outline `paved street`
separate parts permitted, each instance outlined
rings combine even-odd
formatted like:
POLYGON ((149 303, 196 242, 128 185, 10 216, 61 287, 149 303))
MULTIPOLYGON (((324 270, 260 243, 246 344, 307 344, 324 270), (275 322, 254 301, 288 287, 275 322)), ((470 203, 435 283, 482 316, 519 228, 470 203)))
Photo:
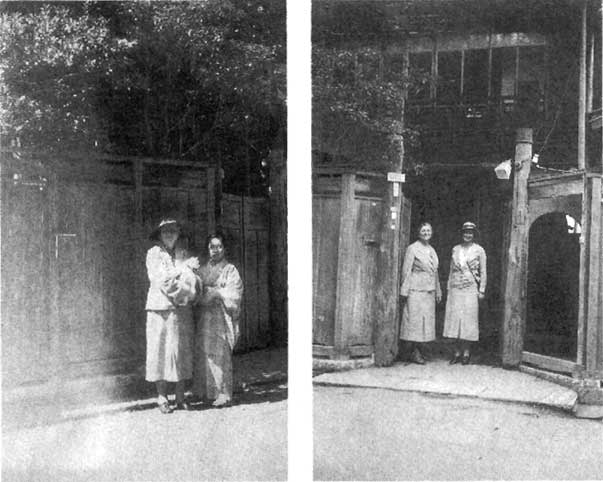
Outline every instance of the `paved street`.
POLYGON ((80 480, 97 481, 285 480, 287 475, 287 418, 286 385, 276 384, 249 388, 239 396, 237 405, 223 409, 211 409, 162 415, 154 408, 121 412, 67 421, 57 424, 3 432, 2 481, 80 480))
POLYGON ((314 473, 317 480, 504 480, 579 479, 600 480, 603 475, 603 422, 578 419, 561 411, 524 405, 458 397, 427 395, 382 389, 314 386, 314 473))

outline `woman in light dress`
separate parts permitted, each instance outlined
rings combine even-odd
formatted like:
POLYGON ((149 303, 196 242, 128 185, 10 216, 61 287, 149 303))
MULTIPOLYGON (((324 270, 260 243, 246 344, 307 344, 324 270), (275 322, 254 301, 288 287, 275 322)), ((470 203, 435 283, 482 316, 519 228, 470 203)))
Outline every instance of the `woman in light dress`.
POLYGON ((462 227, 462 236, 463 242, 453 248, 447 288, 448 292, 446 307, 443 337, 455 339, 455 351, 450 363, 454 364, 460 362, 465 365, 469 363, 471 354, 470 350, 471 344, 479 339, 479 303, 485 296, 487 279, 486 256, 484 249, 474 241, 477 229, 476 225, 471 222, 465 222, 462 227))
POLYGON ((200 287, 200 281, 192 270, 195 266, 195 259, 187 259, 185 246, 178 247, 181 225, 174 219, 163 219, 151 234, 151 239, 157 243, 147 251, 146 266, 150 283, 146 304, 146 380, 155 383, 157 389, 159 410, 165 414, 173 412, 168 400, 168 383, 175 383, 176 409, 189 409, 184 397, 184 382, 192 377, 192 343, 193 331, 192 304, 200 287))
POLYGON ((431 224, 424 221, 419 228, 419 239, 407 247, 402 272, 402 282, 400 294, 405 300, 402 315, 400 338, 407 345, 405 350, 409 355, 410 361, 420 364, 424 364, 425 360, 422 347, 425 343, 435 340, 435 304, 440 302, 442 296, 438 273, 439 260, 435 250, 430 244, 433 232, 431 224))
POLYGON ((202 401, 218 407, 231 404, 233 389, 233 376, 232 353, 239 336, 239 319, 243 290, 243 283, 235 266, 228 262, 225 256, 224 238, 217 233, 209 237, 206 245, 209 253, 209 261, 199 269, 199 273, 203 286, 195 337, 195 355, 193 389, 193 394, 202 401))

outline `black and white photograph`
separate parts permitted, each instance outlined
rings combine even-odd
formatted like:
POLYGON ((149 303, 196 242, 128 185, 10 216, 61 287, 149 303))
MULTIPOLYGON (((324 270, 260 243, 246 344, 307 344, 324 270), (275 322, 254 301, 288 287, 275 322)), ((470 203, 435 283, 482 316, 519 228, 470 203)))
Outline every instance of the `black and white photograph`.
POLYGON ((288 313, 287 218, 286 0, 200 1, 148 1, 2 2, 0 9, 0 101, 2 389, 2 481, 130 481, 287 480, 288 313))
POLYGON ((0 268, 2 481, 145 481, 398 480, 601 480, 603 465, 603 0, 52 0, 0 2, 0 268))
POLYGON ((312 318, 314 479, 325 480, 599 480, 603 473, 603 344, 602 121, 602 3, 598 0, 398 0, 314 0, 312 6, 312 318))

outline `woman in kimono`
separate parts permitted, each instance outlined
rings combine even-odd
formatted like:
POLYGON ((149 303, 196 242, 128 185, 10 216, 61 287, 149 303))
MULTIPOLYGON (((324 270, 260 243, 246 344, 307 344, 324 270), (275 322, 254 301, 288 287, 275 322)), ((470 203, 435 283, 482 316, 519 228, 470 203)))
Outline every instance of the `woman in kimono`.
POLYGON ((462 227, 462 233, 463 243, 453 247, 447 289, 448 289, 443 336, 456 339, 455 351, 450 363, 454 364, 460 361, 465 365, 470 362, 470 344, 479 339, 479 301, 484 300, 487 280, 486 257, 484 249, 473 241, 477 230, 475 223, 465 222, 462 227))
POLYGON ((198 399, 217 407, 229 404, 232 400, 233 382, 232 354, 239 335, 239 319, 243 288, 243 283, 237 270, 225 257, 224 238, 220 235, 211 235, 208 239, 207 245, 209 260, 200 270, 200 275, 203 285, 203 293, 200 299, 200 308, 196 327, 193 393, 198 399))
POLYGON ((402 312, 400 339, 406 342, 406 351, 410 356, 410 361, 424 365, 425 361, 421 348, 421 344, 435 340, 435 305, 441 301, 441 290, 438 273, 439 259, 434 249, 430 244, 433 230, 431 224, 424 222, 419 229, 419 239, 407 247, 402 274, 401 296, 406 299, 402 312))
POLYGON ((151 239, 157 244, 148 250, 146 258, 146 266, 150 284, 147 296, 146 307, 147 318, 146 325, 146 380, 155 383, 158 395, 158 406, 160 411, 165 414, 171 413, 173 409, 169 405, 167 392, 168 382, 175 382, 176 409, 189 409, 184 397, 184 381, 192 378, 192 352, 193 334, 192 303, 199 288, 198 279, 190 267, 195 265, 194 259, 185 263, 183 259, 177 260, 177 252, 181 253, 180 258, 184 258, 182 249, 177 249, 180 233, 180 225, 175 219, 164 219, 151 234, 151 239))

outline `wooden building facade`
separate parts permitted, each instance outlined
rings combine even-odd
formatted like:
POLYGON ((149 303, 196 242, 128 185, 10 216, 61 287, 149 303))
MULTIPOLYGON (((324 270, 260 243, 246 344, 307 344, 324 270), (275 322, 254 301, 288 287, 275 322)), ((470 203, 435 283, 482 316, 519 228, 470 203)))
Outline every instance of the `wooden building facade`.
POLYGON ((269 200, 220 195, 217 168, 210 164, 184 161, 71 155, 38 156, 3 150, 1 162, 2 301, 1 306, 3 387, 8 388, 98 375, 139 373, 144 365, 145 349, 145 302, 148 285, 145 264, 146 251, 152 245, 147 236, 162 216, 171 215, 183 220, 193 251, 203 256, 206 236, 218 228, 225 231, 233 261, 241 271, 246 291, 241 322, 241 339, 235 350, 245 351, 268 346, 279 333, 282 338, 284 318, 272 320, 269 290, 270 258, 270 209, 269 200))
MULTIPOLYGON (((400 119, 418 132, 418 142, 405 148, 401 165, 368 174, 377 163, 353 145, 336 144, 337 133, 320 131, 324 127, 315 119, 313 172, 314 262, 314 355, 341 358, 373 354, 377 364, 390 365, 396 356, 399 318, 398 291, 402 253, 422 220, 431 220, 435 231, 433 242, 441 261, 440 280, 445 285, 452 246, 460 241, 459 226, 468 219, 480 225, 480 240, 488 255, 488 292, 480 314, 481 343, 498 353, 504 366, 526 365, 580 379, 603 380, 603 339, 601 179, 602 24, 603 6, 600 1, 571 1, 502 2, 497 0, 401 1, 348 2, 318 1, 313 16, 315 45, 354 52, 368 44, 380 52, 376 59, 362 60, 379 66, 373 70, 384 80, 405 82, 409 75, 424 72, 430 80, 403 94, 406 98, 400 119), (511 170, 509 180, 498 179, 494 169, 506 159, 511 170), (373 30, 351 32, 349 27, 363 21, 373 30), (372 11, 370 19, 354 18, 372 11)), ((441 334, 443 309, 437 312, 437 333, 441 334)), ((365 68, 357 55, 354 71, 365 68)))

